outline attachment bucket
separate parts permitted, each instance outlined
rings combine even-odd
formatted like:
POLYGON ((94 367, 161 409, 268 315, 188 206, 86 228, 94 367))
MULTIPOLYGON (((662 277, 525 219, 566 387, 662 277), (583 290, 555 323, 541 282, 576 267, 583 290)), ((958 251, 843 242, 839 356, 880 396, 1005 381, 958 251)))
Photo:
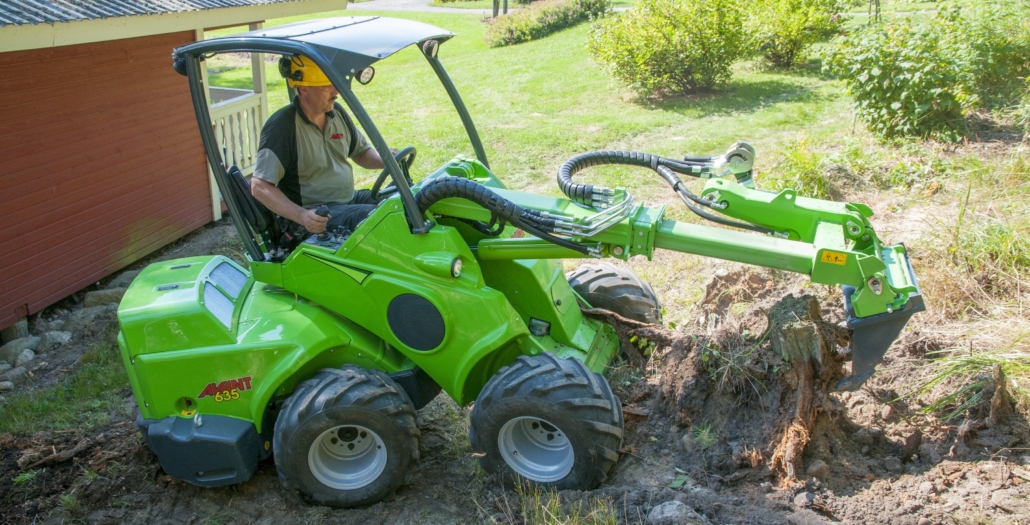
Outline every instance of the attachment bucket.
POLYGON ((842 286, 847 319, 847 326, 852 332, 851 342, 852 366, 851 374, 840 380, 835 386, 836 391, 856 391, 871 376, 891 345, 898 337, 909 320, 915 313, 925 311, 925 304, 915 279, 910 260, 906 257, 908 276, 916 291, 910 292, 906 304, 900 309, 892 312, 861 318, 855 316, 851 298, 857 289, 851 286, 842 286))

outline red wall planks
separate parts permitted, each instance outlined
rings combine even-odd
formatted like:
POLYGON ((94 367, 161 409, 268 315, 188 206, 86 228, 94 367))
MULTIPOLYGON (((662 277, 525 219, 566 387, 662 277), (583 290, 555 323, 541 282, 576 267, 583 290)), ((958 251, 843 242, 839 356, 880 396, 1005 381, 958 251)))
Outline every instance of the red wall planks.
POLYGON ((186 80, 171 69, 171 49, 194 40, 192 31, 168 34, 47 49, 0 53, 0 248, 0 329, 9 326, 23 316, 35 313, 171 242, 211 220, 210 188, 205 157, 199 135, 186 80))

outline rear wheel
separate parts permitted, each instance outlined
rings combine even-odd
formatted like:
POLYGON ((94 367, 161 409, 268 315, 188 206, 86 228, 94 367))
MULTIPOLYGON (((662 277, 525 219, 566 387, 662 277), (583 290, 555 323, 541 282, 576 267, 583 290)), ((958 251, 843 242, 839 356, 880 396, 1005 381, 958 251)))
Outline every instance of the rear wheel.
POLYGON ((641 279, 631 270, 617 267, 607 263, 582 265, 567 275, 571 288, 593 307, 612 311, 626 318, 649 324, 662 324, 661 308, 655 294, 650 285, 641 279))
POLYGON ((419 432, 415 422, 415 411, 402 389, 383 373, 350 365, 338 369, 323 369, 311 379, 300 384, 283 407, 276 422, 273 446, 276 464, 285 487, 299 491, 317 503, 334 507, 350 507, 371 504, 387 497, 400 486, 409 468, 417 461, 419 432))
POLYGON ((623 436, 623 420, 621 405, 602 376, 588 370, 582 362, 574 359, 563 359, 547 353, 533 357, 521 356, 510 366, 502 368, 487 384, 479 396, 471 414, 470 437, 474 450, 485 455, 479 461, 486 471, 500 474, 509 480, 519 477, 544 486, 565 489, 590 490, 603 482, 617 459, 623 436))

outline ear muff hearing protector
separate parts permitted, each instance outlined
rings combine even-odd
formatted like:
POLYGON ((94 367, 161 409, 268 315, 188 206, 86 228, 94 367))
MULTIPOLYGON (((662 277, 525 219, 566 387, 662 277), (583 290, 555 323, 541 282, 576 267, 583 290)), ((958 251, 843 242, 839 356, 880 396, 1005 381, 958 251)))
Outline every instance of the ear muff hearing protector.
POLYGON ((287 80, 290 87, 303 86, 319 87, 332 85, 323 71, 316 66, 310 59, 304 56, 284 56, 279 59, 278 66, 280 75, 287 80))

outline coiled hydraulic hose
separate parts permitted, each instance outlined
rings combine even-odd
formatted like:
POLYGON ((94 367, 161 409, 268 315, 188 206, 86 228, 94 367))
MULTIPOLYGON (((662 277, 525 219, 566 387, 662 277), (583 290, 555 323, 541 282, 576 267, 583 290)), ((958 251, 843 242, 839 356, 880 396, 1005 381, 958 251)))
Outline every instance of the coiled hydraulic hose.
POLYGON ((600 256, 597 252, 583 245, 551 235, 556 225, 555 219, 545 217, 533 210, 523 208, 512 202, 499 196, 488 188, 471 180, 458 177, 447 176, 434 179, 425 184, 414 197, 420 212, 424 214, 434 203, 446 198, 459 198, 473 202, 491 212, 492 219, 489 225, 476 221, 464 221, 473 225, 478 230, 489 235, 499 235, 505 221, 539 238, 589 256, 600 256), (497 220, 501 225, 495 230, 490 230, 497 220))
POLYGON ((773 230, 749 223, 736 221, 717 216, 700 209, 691 202, 711 208, 718 208, 717 204, 696 197, 674 173, 701 176, 709 159, 701 157, 686 157, 684 161, 680 161, 646 153, 627 151, 594 151, 575 156, 563 164, 559 170, 557 178, 558 184, 564 194, 570 199, 581 204, 593 207, 610 204, 613 196, 612 190, 574 182, 572 176, 583 169, 593 166, 618 164, 650 168, 666 180, 688 208, 697 215, 707 220, 728 226, 769 234, 775 234, 773 230))

